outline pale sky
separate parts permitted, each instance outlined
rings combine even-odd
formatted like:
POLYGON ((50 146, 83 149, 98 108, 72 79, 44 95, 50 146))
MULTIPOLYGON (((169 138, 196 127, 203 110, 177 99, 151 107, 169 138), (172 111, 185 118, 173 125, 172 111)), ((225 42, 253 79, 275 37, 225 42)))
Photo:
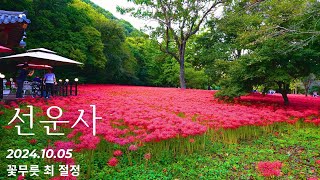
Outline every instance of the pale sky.
MULTIPOLYGON (((126 0, 90 0, 94 3, 107 10, 113 14, 113 15, 119 19, 123 19, 129 22, 136 28, 140 30, 144 28, 145 25, 150 25, 154 27, 158 24, 157 23, 153 21, 142 20, 131 16, 128 14, 121 15, 121 13, 117 12, 116 8, 117 6, 124 7, 132 7, 136 6, 133 4, 135 3, 129 2, 126 0)), ((215 13, 215 17, 219 17, 221 15, 223 8, 221 7, 219 7, 215 13)))
POLYGON ((128 14, 121 15, 116 9, 117 5, 121 7, 133 7, 134 5, 133 3, 129 2, 126 1, 128 0, 90 0, 94 3, 107 10, 113 14, 113 15, 119 19, 123 19, 131 23, 135 28, 139 29, 143 28, 146 24, 151 23, 146 21, 138 19, 133 17, 128 14))

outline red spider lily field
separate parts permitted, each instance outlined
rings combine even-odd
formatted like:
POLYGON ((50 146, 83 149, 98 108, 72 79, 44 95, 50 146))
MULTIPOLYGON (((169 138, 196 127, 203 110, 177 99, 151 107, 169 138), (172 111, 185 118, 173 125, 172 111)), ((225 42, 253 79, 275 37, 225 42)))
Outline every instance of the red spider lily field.
MULTIPOLYGON (((284 107, 281 95, 262 95, 257 93, 241 97, 232 102, 226 103, 214 98, 215 91, 169 88, 105 85, 84 85, 79 87, 79 96, 55 97, 49 99, 27 98, 18 102, 1 103, 0 107, 1 123, 1 177, 7 177, 7 164, 59 164, 80 165, 79 176, 75 177, 69 173, 67 177, 41 175, 38 179, 266 179, 320 179, 320 98, 305 97, 301 95, 289 95, 290 104, 284 107), (7 150, 15 148, 26 149, 53 149, 55 154, 62 149, 73 149, 72 158, 4 159, 8 154, 7 150), (40 121, 52 121, 47 114, 47 110, 54 106, 61 107, 62 115, 57 121, 70 121, 66 123, 57 123, 59 127, 47 129, 53 133, 65 133, 59 136, 47 135, 47 130, 40 121), (7 125, 15 114, 15 108, 21 108, 21 114, 29 111, 28 105, 32 105, 34 109, 34 128, 30 130, 28 122, 23 123, 16 120, 11 124, 7 125), (36 135, 30 136, 18 136, 16 125, 21 125, 24 131, 32 131, 36 135)), ((50 114, 54 117, 60 114, 57 108, 51 108, 50 114)), ((19 179, 30 179, 28 173, 19 179)))

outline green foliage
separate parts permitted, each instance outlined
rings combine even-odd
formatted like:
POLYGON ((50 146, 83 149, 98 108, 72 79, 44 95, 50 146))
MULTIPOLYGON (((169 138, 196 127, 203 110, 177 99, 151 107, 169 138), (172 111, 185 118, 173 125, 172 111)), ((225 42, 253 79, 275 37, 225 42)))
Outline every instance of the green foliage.
MULTIPOLYGON (((215 95, 222 96, 236 97, 252 91, 252 87, 262 85, 267 88, 272 86, 277 85, 286 102, 286 96, 290 82, 294 81, 295 79, 307 76, 311 73, 316 73, 319 69, 319 53, 318 48, 320 27, 318 22, 313 19, 319 19, 319 14, 315 13, 320 9, 319 2, 306 0, 282 1, 273 0, 260 2, 252 1, 234 1, 226 5, 224 12, 224 16, 219 20, 214 20, 209 25, 210 31, 202 35, 198 40, 205 39, 202 52, 210 57, 206 59, 210 66, 206 66, 208 72, 216 71, 213 65, 218 58, 220 49, 214 50, 210 49, 221 42, 226 46, 223 52, 227 52, 227 58, 220 53, 221 59, 228 61, 232 60, 238 63, 232 63, 232 67, 227 70, 224 77, 219 77, 214 80, 219 80, 223 90, 215 95)), ((220 71, 225 67, 219 67, 220 71)))
POLYGON ((164 64, 161 68, 162 68, 162 72, 159 76, 160 81, 161 81, 160 83, 170 87, 179 87, 179 65, 176 61, 171 58, 168 58, 164 64))
POLYGON ((208 78, 205 73, 204 70, 195 70, 195 69, 191 67, 187 67, 186 70, 186 75, 187 87, 191 88, 202 89, 206 89, 208 86, 208 78))
MULTIPOLYGON (((229 66, 230 66, 227 70, 226 74, 222 77, 218 79, 220 79, 220 85, 223 90, 216 93, 215 92, 215 97, 217 97, 223 99, 230 100, 230 99, 244 95, 251 89, 253 84, 249 83, 250 79, 250 78, 247 74, 248 68, 247 70, 246 62, 240 61, 241 60, 237 61, 229 62, 229 66)), ((218 69, 222 69, 219 66, 218 69)))
POLYGON ((309 90, 308 92, 309 94, 313 94, 313 92, 317 92, 319 95, 320 91, 320 86, 312 86, 309 90))
POLYGON ((219 0, 215 1, 204 0, 182 1, 177 0, 173 1, 154 1, 134 0, 133 3, 137 5, 136 8, 124 8, 118 7, 118 10, 122 13, 129 13, 134 16, 140 18, 153 20, 157 22, 159 26, 155 27, 149 26, 149 29, 152 30, 152 37, 156 39, 161 39, 161 42, 159 42, 160 50, 174 58, 179 64, 179 75, 180 87, 184 89, 186 88, 185 77, 185 58, 187 43, 191 37, 195 35, 199 31, 201 26, 208 15, 220 4, 224 2, 219 0))
POLYGON ((143 36, 144 34, 140 31, 136 29, 128 22, 122 19, 117 19, 113 14, 106 10, 95 4, 89 0, 81 0, 84 2, 91 5, 94 9, 94 10, 103 15, 108 19, 113 20, 118 24, 122 26, 123 27, 125 31, 125 35, 130 37, 143 36))
MULTIPOLYGON (((178 63, 173 61, 173 58, 160 51, 158 40, 153 39, 134 28, 131 24, 123 20, 115 18, 111 13, 105 10, 88 0, 72 0, 46 1, 36 0, 32 1, 22 0, 17 3, 2 0, 2 9, 19 11, 28 10, 28 17, 32 22, 27 29, 27 49, 43 47, 55 51, 61 55, 78 61, 85 64, 79 67, 70 66, 54 67, 58 79, 70 79, 79 78, 81 82, 88 83, 109 83, 160 86, 178 87, 180 67, 178 63)), ((189 88, 204 88, 213 82, 208 82, 208 75, 203 67, 206 62, 199 63, 193 54, 197 51, 198 47, 194 45, 194 39, 190 38, 190 44, 186 46, 185 67, 187 83, 189 88)), ((188 15, 181 8, 181 4, 176 3, 172 5, 179 9, 179 17, 191 20, 188 15)), ((15 65, 4 63, 0 65, 13 67, 5 69, 8 77, 15 71, 15 65)), ((170 41, 169 46, 177 52, 177 46, 170 41)), ((193 12, 200 7, 195 7, 193 3, 189 3, 194 8, 187 11, 193 12)), ((170 32, 169 39, 173 40, 173 32, 170 32)), ((184 34, 184 38, 192 36, 184 34)), ((198 30, 196 25, 194 31, 198 30)), ((214 76, 209 73, 209 77, 214 76)), ((199 24, 198 19, 195 19, 199 24)))
POLYGON ((27 29, 27 49, 43 47, 55 51, 59 54, 78 61, 85 64, 81 67, 55 67, 55 72, 58 78, 67 78, 71 79, 78 77, 82 82, 99 83, 110 83, 143 84, 137 76, 139 70, 137 68, 137 62, 126 42, 126 36, 142 36, 143 34, 134 28, 128 22, 114 18, 112 14, 88 1, 76 0, 45 1, 37 0, 31 1, 23 0, 18 3, 14 1, 3 1, 1 9, 8 10, 19 11, 28 10, 28 17, 32 22, 27 29))

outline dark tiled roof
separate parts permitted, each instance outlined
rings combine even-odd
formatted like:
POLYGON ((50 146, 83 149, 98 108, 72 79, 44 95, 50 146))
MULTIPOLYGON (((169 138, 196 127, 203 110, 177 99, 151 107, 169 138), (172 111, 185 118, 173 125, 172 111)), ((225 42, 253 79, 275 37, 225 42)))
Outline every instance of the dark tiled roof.
POLYGON ((25 22, 29 24, 31 22, 28 18, 27 20, 26 14, 25 12, 21 12, 9 11, 0 10, 0 24, 5 24, 20 23, 25 22))

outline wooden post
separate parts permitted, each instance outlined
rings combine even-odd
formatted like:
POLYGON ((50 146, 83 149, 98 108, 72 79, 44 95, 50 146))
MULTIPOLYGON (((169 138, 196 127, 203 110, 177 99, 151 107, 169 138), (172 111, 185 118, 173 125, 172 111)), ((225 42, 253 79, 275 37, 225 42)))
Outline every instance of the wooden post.
POLYGON ((12 89, 12 82, 13 81, 9 80, 10 93, 11 95, 12 89))
POLYGON ((0 99, 3 99, 3 88, 4 90, 3 85, 3 78, 0 78, 0 85, 1 83, 0 90, 0 99))
POLYGON ((75 85, 75 96, 77 96, 78 92, 78 82, 76 80, 75 85))
POLYGON ((59 96, 63 96, 62 89, 62 82, 59 82, 58 85, 58 90, 59 94, 58 92, 59 96))
POLYGON ((68 96, 68 82, 65 82, 65 96, 68 96))
POLYGON ((61 84, 62 96, 65 96, 65 84, 61 84))
POLYGON ((70 82, 70 94, 68 95, 72 96, 72 82, 70 82))

